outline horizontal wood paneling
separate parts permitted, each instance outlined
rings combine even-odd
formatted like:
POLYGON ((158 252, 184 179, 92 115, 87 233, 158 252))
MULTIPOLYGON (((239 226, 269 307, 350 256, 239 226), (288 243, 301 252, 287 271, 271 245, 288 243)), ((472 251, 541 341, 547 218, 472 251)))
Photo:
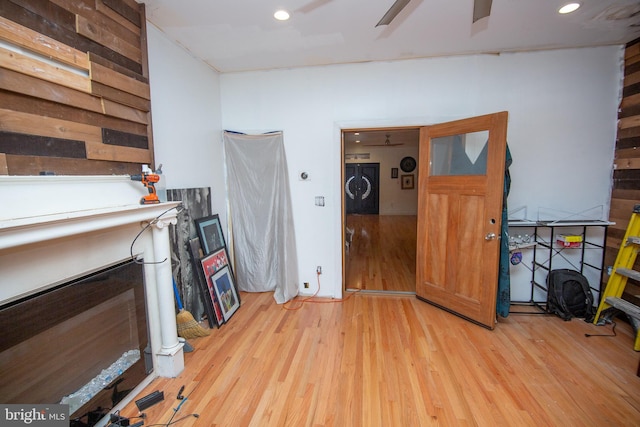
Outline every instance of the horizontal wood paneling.
POLYGON ((100 27, 108 29, 109 32, 117 34, 121 39, 125 40, 134 45, 140 45, 139 39, 141 32, 140 27, 142 23, 134 24, 130 22, 113 10, 105 7, 100 0, 52 0, 52 2, 75 14, 86 18, 100 27))
MULTIPOLYGON (((86 147, 86 158, 95 160, 128 161, 142 164, 151 162, 150 150, 111 145, 102 143, 102 131, 100 127, 57 119, 41 117, 37 117, 37 123, 33 124, 36 119, 33 115, 0 109, 0 130, 13 133, 29 134, 58 139, 78 141, 82 141, 86 147)), ((21 141, 27 144, 28 141, 21 141)))
POLYGON ((614 164, 614 168, 617 169, 640 169, 640 158, 636 157, 629 157, 627 158, 619 158, 615 160, 614 164))
MULTIPOLYGON (((609 228, 606 245, 605 260, 605 265, 610 267, 614 264, 618 252, 623 242, 627 227, 635 205, 640 202, 640 38, 627 44, 625 51, 625 64, 623 88, 623 96, 618 117, 618 135, 615 154, 613 180, 609 219, 617 224, 609 228)), ((625 290, 624 299, 634 300, 634 295, 640 292, 640 288, 630 280, 625 290)), ((640 257, 634 268, 640 267, 640 257)))
POLYGON ((150 93, 149 84, 141 82, 136 79, 126 76, 111 69, 95 62, 90 62, 90 74, 92 82, 97 82, 123 91, 145 99, 150 100, 150 93))
POLYGON ((20 134, 12 132, 0 131, 0 151, 7 154, 28 155, 51 157, 61 157, 82 159, 86 158, 87 154, 85 145, 83 141, 71 140, 45 136, 41 136, 20 134))
MULTIPOLYGON (((126 132, 142 135, 146 135, 147 126, 137 123, 108 116, 108 115, 94 112, 66 105, 62 105, 42 99, 32 99, 10 92, 0 91, 0 108, 10 110, 59 119, 102 127, 120 130, 126 132)), ((101 99, 100 111, 104 110, 101 99)))
POLYGON ((630 95, 623 98, 621 105, 622 108, 628 108, 628 107, 640 105, 640 94, 632 94, 634 95, 630 95))
POLYGON ((123 105, 127 105, 144 112, 149 112, 151 107, 151 101, 122 91, 118 89, 107 86, 97 82, 92 82, 92 91, 95 96, 114 101, 123 105))
POLYGON ((619 128, 621 129, 625 129, 629 128, 638 127, 640 126, 640 116, 636 115, 619 119, 619 128))
POLYGON ((142 124, 148 124, 148 115, 146 112, 138 110, 134 108, 111 101, 107 99, 103 99, 102 101, 104 113, 110 116, 116 117, 142 124))
POLYGON ((624 86, 626 89, 626 87, 634 85, 640 83, 640 72, 635 72, 635 73, 627 75, 624 78, 624 86))
POLYGON ((77 159, 53 157, 27 156, 22 156, 6 155, 6 162, 9 170, 20 170, 22 175, 37 175, 44 171, 49 171, 60 174, 58 171, 64 171, 64 175, 126 175, 139 174, 141 169, 138 163, 108 161, 88 160, 80 161, 77 159))
POLYGON ((69 175, 87 174, 139 173, 141 164, 154 164, 148 74, 144 5, 130 0, 0 0, 0 38, 9 44, 10 48, 0 48, 0 174, 19 175, 37 174, 43 171, 69 175))
POLYGON ((34 77, 60 85, 84 92, 90 92, 90 81, 88 75, 81 75, 55 66, 31 57, 15 52, 0 47, 0 67, 34 77))
POLYGON ((72 140, 102 142, 100 127, 64 120, 57 118, 43 117, 25 113, 2 109, 0 109, 0 130, 11 132, 72 140))
MULTIPOLYGON (((52 2, 45 0, 3 0, 0 4, 0 15, 5 17, 33 30, 48 36, 76 49, 85 52, 93 52, 113 62, 126 67, 138 73, 142 73, 142 65, 118 53, 109 47, 101 45, 80 35, 76 31, 76 15, 52 2)), ((140 47, 146 49, 145 45, 140 47)))
POLYGON ((0 175, 8 175, 8 168, 6 154, 2 153, 0 153, 0 175))
POLYGON ((0 68, 0 88, 8 93, 24 95, 37 99, 37 98, 98 113, 102 113, 102 103, 100 98, 89 94, 78 91, 20 73, 9 70, 4 68, 0 68))
POLYGON ((118 15, 123 17, 135 25, 139 27, 141 26, 141 17, 139 11, 135 7, 128 4, 124 1, 114 0, 96 0, 97 3, 101 3, 110 8, 114 10, 118 15))
POLYGON ((63 63, 85 70, 89 71, 89 61, 86 53, 60 43, 53 39, 37 32, 17 24, 5 18, 0 16, 0 38, 11 43, 47 57, 53 58, 63 63))
POLYGON ((103 139, 103 143, 107 144, 131 147, 144 149, 148 148, 149 143, 147 137, 145 136, 136 135, 117 131, 118 130, 107 129, 103 128, 102 131, 103 139))
POLYGON ((87 38, 105 46, 109 46, 115 51, 139 63, 141 62, 141 52, 139 46, 135 46, 120 38, 116 35, 101 27, 99 27, 87 19, 79 15, 76 15, 76 31, 87 38))

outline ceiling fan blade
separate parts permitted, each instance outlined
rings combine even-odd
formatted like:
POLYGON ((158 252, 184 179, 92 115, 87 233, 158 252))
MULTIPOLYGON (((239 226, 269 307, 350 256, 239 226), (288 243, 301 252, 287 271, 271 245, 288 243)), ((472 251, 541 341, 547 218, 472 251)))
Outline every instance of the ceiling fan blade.
POLYGON ((297 9, 296 8, 296 12, 307 13, 309 13, 316 9, 321 7, 329 3, 334 0, 312 0, 307 4, 297 9))
POLYGON ((376 25, 376 27, 383 25, 389 25, 393 19, 406 7, 410 0, 396 0, 395 2, 376 25))
POLYGON ((473 23, 481 19, 489 16, 491 11, 492 0, 474 0, 473 23))

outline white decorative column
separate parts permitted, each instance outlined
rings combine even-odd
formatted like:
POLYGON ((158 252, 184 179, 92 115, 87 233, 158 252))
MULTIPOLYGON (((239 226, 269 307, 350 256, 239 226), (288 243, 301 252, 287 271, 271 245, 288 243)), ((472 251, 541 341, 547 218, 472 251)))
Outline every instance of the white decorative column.
POLYGON ((174 209, 161 217, 152 221, 151 226, 153 233, 153 249, 155 262, 156 286, 161 332, 161 346, 156 354, 157 366, 157 374, 163 377, 176 377, 184 368, 183 342, 178 341, 174 300, 173 279, 171 264, 171 256, 169 240, 168 225, 177 223, 176 210, 174 209))

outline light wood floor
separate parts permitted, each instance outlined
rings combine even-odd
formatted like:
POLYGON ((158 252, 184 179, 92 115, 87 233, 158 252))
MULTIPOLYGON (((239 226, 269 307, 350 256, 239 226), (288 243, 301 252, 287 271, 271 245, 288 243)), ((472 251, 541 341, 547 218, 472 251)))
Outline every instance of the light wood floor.
MULTIPOLYGON (((555 316, 512 315, 500 322, 493 332, 482 328, 409 296, 386 296, 356 293, 339 303, 306 303, 298 311, 288 311, 275 303, 271 293, 243 294, 241 307, 227 324, 207 337, 189 340, 195 351, 186 355, 184 372, 174 379, 156 379, 136 399, 156 390, 164 391, 165 400, 146 410, 145 425, 168 422, 179 403, 176 396, 181 385, 188 399, 175 415, 174 421, 190 413, 198 413, 200 418, 188 417, 175 426, 422 426, 640 426, 640 378, 635 375, 640 354, 633 351, 632 333, 629 324, 618 324, 618 337, 585 337, 585 333, 609 333, 611 327, 597 327, 575 319, 566 323, 555 316)), ((126 416, 136 416, 137 409, 132 402, 121 413, 126 416)))
POLYGON ((389 215, 346 215, 346 228, 353 230, 353 238, 345 257, 345 289, 380 291, 415 292, 415 284, 417 216, 389 215))

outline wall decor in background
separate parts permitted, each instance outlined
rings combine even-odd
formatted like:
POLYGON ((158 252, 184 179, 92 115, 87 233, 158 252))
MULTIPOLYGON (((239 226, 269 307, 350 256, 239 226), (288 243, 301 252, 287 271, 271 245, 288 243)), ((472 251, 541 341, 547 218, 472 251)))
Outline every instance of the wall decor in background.
POLYGON ((414 187, 414 177, 413 173, 408 175, 402 175, 401 178, 401 189, 413 189, 414 187))
POLYGON ((413 171, 416 167, 416 161, 413 157, 409 156, 407 156, 402 159, 400 163, 400 167, 402 171, 408 173, 413 171))

